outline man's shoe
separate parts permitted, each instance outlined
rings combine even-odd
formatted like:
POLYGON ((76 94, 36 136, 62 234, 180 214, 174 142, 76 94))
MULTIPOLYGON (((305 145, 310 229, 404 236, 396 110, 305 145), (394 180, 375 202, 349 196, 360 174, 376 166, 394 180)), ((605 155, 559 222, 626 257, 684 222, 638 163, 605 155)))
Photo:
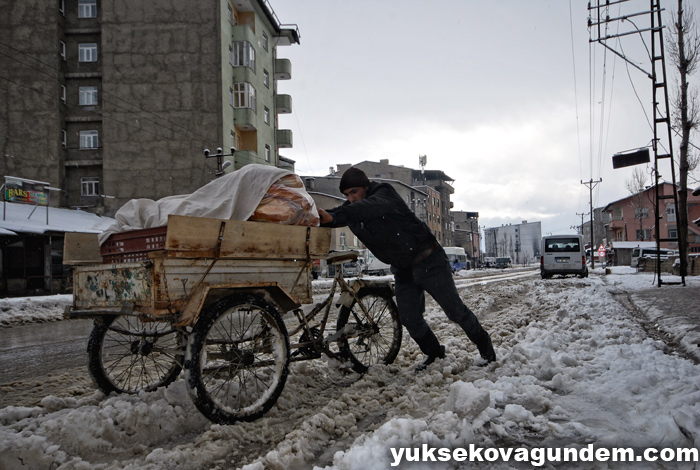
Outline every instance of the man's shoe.
POLYGON ((481 357, 487 362, 483 362, 485 363, 479 365, 480 367, 484 367, 494 362, 496 362, 496 357, 495 352, 492 351, 491 353, 487 355, 481 357))
POLYGON ((440 345, 440 354, 436 355, 429 355, 423 363, 415 368, 416 373, 420 372, 426 369, 430 364, 434 363, 436 359, 441 359, 445 358, 445 347, 440 345))
POLYGON ((486 362, 488 364, 496 361, 496 356, 495 351, 493 347, 492 342, 488 334, 484 332, 485 334, 483 339, 477 343, 477 347, 479 351, 480 355, 486 362))

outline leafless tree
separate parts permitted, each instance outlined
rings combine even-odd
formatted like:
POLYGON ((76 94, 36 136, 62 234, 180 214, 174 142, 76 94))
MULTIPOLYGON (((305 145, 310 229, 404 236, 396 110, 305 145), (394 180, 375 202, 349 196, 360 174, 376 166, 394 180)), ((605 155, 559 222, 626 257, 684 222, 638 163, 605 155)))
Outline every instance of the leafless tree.
POLYGON ((629 179, 625 181, 625 186, 628 191, 632 195, 642 192, 648 186, 647 181, 648 177, 646 176, 644 171, 638 167, 636 167, 633 172, 629 179))
POLYGON ((638 221, 639 225, 638 229, 644 239, 643 219, 648 217, 648 212, 645 218, 644 205, 644 192, 648 185, 647 183, 648 177, 643 170, 638 167, 636 167, 630 177, 625 183, 625 187, 633 197, 630 203, 635 212, 635 217, 638 221))
POLYGON ((688 231, 688 212, 687 207, 688 177, 693 161, 698 159, 689 152, 691 134, 700 127, 700 103, 698 99, 698 92, 696 88, 691 88, 688 82, 688 76, 697 71, 700 66, 700 33, 692 7, 684 8, 683 0, 678 0, 678 6, 671 32, 672 39, 669 50, 670 55, 679 74, 679 88, 674 100, 674 127, 679 134, 681 139, 679 152, 679 204, 677 218, 677 225, 681 263, 681 275, 687 275, 688 231))

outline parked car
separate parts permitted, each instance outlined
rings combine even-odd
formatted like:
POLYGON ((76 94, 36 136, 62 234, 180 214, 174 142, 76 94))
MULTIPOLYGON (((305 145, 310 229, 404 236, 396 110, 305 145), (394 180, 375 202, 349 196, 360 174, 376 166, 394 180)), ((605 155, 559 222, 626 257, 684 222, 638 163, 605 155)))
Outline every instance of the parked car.
POLYGON ((343 277, 355 277, 360 275, 361 271, 361 263, 357 261, 348 262, 343 264, 343 277))
POLYGON ((510 257, 497 257, 495 260, 495 267, 501 269, 508 268, 512 266, 512 261, 510 257))
POLYGON ((586 253, 582 235, 573 234, 571 235, 562 235, 546 236, 542 238, 541 250, 542 253, 540 266, 542 279, 550 278, 555 274, 564 276, 569 275, 577 275, 582 278, 588 277, 588 269, 586 263, 586 253))

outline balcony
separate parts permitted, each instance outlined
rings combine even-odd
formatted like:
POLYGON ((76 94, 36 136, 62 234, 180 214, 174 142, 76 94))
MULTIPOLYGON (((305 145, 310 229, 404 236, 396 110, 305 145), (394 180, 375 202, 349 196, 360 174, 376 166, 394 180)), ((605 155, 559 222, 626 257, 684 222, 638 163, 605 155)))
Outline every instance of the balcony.
POLYGON ((291 79, 291 61, 288 59, 275 59, 275 67, 274 78, 280 80, 287 80, 291 79))
POLYGON ((280 114, 288 114, 292 112, 292 99, 290 95, 284 94, 276 95, 275 100, 276 112, 280 114))
POLYGON ((255 83, 257 79, 254 71, 250 67, 244 66, 236 66, 231 69, 233 70, 232 74, 234 83, 245 83, 243 82, 251 83, 255 83))
POLYGON ((234 168, 239 169, 244 166, 248 164, 255 163, 260 163, 256 152, 247 150, 249 151, 236 151, 234 157, 234 168))
POLYGON ((232 39, 234 42, 239 41, 247 41, 253 44, 257 44, 257 39, 253 30, 250 25, 246 24, 232 26, 232 39))
POLYGON ((293 134, 291 130, 287 129, 279 129, 276 131, 277 147, 280 148, 293 148, 293 134))
POLYGON ((235 126, 241 130, 247 131, 251 131, 256 130, 256 123, 257 117, 255 112, 250 108, 234 108, 234 122, 235 126))
POLYGON ((281 46, 285 46, 295 44, 300 44, 300 34, 297 24, 291 25, 280 25, 280 31, 277 44, 281 46))

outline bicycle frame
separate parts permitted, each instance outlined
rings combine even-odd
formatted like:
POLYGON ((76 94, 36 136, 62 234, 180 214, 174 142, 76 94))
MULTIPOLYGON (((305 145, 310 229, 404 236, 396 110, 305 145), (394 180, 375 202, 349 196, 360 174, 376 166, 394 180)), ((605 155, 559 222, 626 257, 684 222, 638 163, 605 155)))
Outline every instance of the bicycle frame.
MULTIPOLYGON (((320 357, 321 353, 325 353, 330 357, 341 357, 329 348, 329 345, 346 335, 354 333, 346 329, 336 332, 330 336, 324 337, 334 297, 338 287, 342 298, 343 294, 351 296, 352 300, 350 303, 355 302, 363 310, 364 320, 374 327, 374 322, 357 295, 357 291, 343 277, 342 263, 347 262, 347 257, 334 260, 331 264, 337 266, 330 292, 324 300, 316 304, 310 312, 305 315, 300 308, 293 311, 300 324, 288 332, 290 338, 302 332, 302 337, 306 335, 306 340, 290 345, 290 349, 297 353, 307 348, 313 348, 315 353, 314 357, 320 357), (320 323, 312 326, 311 322, 323 311, 320 323)), ((293 361, 308 359, 310 357, 292 357, 293 361)))

